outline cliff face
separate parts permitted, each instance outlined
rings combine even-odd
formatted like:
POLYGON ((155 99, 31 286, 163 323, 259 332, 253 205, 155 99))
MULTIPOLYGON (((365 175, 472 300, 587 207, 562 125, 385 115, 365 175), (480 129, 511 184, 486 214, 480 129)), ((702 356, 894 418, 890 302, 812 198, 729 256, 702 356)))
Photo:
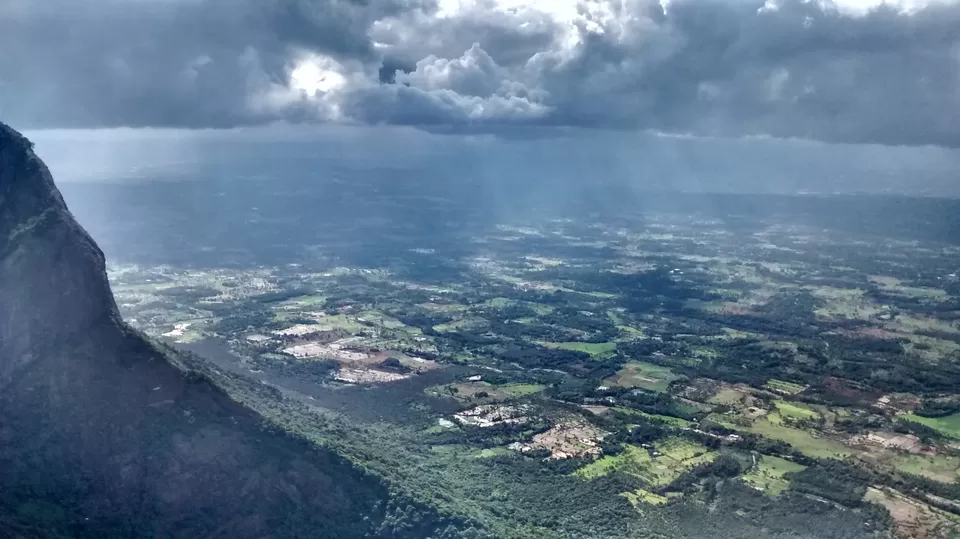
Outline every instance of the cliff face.
POLYGON ((10 128, 0 124, 0 349, 3 359, 0 363, 0 394, 20 369, 36 359, 46 348, 58 346, 58 340, 73 338, 98 325, 114 322, 119 319, 104 271, 103 255, 92 240, 70 215, 45 166, 34 154, 28 141, 10 128))
POLYGON ((48 171, 24 137, 0 123, 0 537, 301 537, 356 537, 377 535, 389 494, 377 478, 364 475, 336 455, 274 431, 264 430, 260 417, 237 404, 206 379, 186 374, 169 361, 168 355, 124 325, 119 316, 105 274, 103 254, 68 211, 48 171))

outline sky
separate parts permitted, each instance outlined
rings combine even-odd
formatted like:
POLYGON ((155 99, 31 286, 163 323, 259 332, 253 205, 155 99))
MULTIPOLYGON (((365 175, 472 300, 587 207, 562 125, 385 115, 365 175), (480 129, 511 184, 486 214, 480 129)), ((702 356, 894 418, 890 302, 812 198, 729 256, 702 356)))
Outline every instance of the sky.
POLYGON ((811 139, 824 142, 960 147, 960 4, 955 0, 915 0, 881 3, 863 0, 487 0, 2 0, 0 8, 0 119, 20 129, 130 127, 220 128, 283 123, 420 126, 437 132, 500 133, 531 127, 589 128, 704 137, 811 139))

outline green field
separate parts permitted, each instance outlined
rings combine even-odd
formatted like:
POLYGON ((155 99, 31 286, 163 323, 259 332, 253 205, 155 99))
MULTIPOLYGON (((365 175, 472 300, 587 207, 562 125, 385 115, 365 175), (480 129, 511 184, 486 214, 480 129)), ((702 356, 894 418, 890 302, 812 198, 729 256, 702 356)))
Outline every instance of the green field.
POLYGON ((574 351, 584 352, 596 357, 610 355, 616 348, 616 343, 610 342, 595 343, 581 342, 561 342, 557 343, 547 342, 540 343, 549 348, 556 348, 574 351))
POLYGON ((752 433, 788 443, 807 456, 818 458, 842 458, 852 454, 851 450, 845 445, 827 438, 815 436, 812 431, 787 426, 783 425, 779 415, 774 413, 764 418, 755 420, 748 426, 739 425, 723 417, 716 414, 711 415, 709 419, 728 428, 752 433))
POLYGON ((735 406, 741 404, 748 394, 744 390, 728 387, 720 390, 708 400, 708 403, 729 406, 735 406))
POLYGON ((543 390, 545 386, 537 384, 528 384, 517 383, 500 386, 495 386, 495 390, 509 397, 520 397, 537 393, 543 390))
POLYGON ((628 324, 620 315, 610 309, 607 313, 608 316, 613 323, 618 326, 623 326, 628 324))
POLYGON ((307 295, 305 296, 300 296, 292 298, 279 302, 280 306, 288 307, 301 306, 319 306, 325 303, 327 298, 322 295, 307 295))
POLYGON ((915 422, 934 429, 951 438, 960 439, 960 413, 956 413, 951 415, 937 418, 929 418, 909 413, 898 417, 905 420, 915 422))
POLYGON ((765 388, 773 391, 791 395, 797 394, 806 389, 806 386, 777 379, 769 379, 764 386, 765 388))
POLYGON ((484 305, 494 308, 506 308, 516 303, 512 300, 504 297, 497 297, 486 301, 484 305))
POLYGON ((353 334, 363 330, 364 326, 355 320, 355 318, 347 315, 339 314, 337 315, 325 316, 321 318, 317 319, 317 324, 321 326, 326 326, 335 329, 340 329, 349 333, 353 334))
POLYGON ((496 447, 494 448, 487 448, 480 451, 474 454, 474 458, 490 458, 494 457, 511 455, 515 454, 513 451, 505 447, 496 447))
MULTIPOLYGON (((786 418, 801 420, 806 419, 816 419, 821 416, 817 412, 806 407, 801 403, 793 403, 780 400, 776 400, 774 403, 780 416, 786 418)), ((770 421, 774 421, 773 417, 771 417, 770 421)))
POLYGON ((488 324, 487 320, 480 318, 466 318, 457 320, 434 326, 433 330, 440 333, 453 332, 463 330, 470 330, 487 326, 488 324))
POLYGON ((782 476, 788 473, 801 471, 807 467, 778 457, 764 455, 758 458, 756 466, 746 474, 742 476, 742 480, 771 496, 776 496, 789 486, 789 481, 782 476))
POLYGON ((671 382, 682 377, 673 373, 669 368, 642 362, 629 362, 615 375, 605 380, 607 385, 622 387, 636 387, 658 392, 665 392, 671 382))
POLYGON ((628 499, 633 506, 636 506, 641 503, 646 503, 654 505, 663 505, 669 502, 669 498, 660 495, 643 489, 638 489, 632 492, 625 492, 621 494, 628 499))
POLYGON ((776 424, 771 421, 762 419, 755 422, 747 431, 774 439, 785 441, 806 455, 817 458, 838 458, 850 455, 851 451, 847 446, 829 439, 815 436, 809 431, 776 424))
POLYGON ((629 409, 631 408, 616 407, 614 410, 621 413, 660 420, 670 425, 680 427, 688 427, 694 424, 694 422, 684 419, 676 417, 657 414, 650 414, 637 410, 629 409))
POLYGON ((528 305, 539 315, 546 315, 551 313, 554 311, 554 307, 547 305, 533 302, 529 302, 528 305))
POLYGON ((960 480, 960 457, 942 454, 933 456, 929 455, 907 454, 899 454, 889 464, 900 471, 929 478, 946 483, 952 483, 960 480))
POLYGON ((462 401, 469 401, 477 399, 484 401, 505 401, 537 393, 543 390, 546 386, 535 384, 512 383, 500 386, 496 386, 483 381, 477 382, 465 382, 434 386, 428 387, 423 391, 427 394, 439 397, 452 397, 462 401))
POLYGON ((658 453, 655 457, 645 448, 629 445, 625 447, 623 452, 614 456, 605 456, 577 470, 575 474, 586 479, 591 479, 606 475, 614 471, 619 471, 638 477, 651 487, 662 487, 668 485, 685 471, 697 465, 715 460, 717 454, 697 443, 681 438, 671 438, 656 443, 653 450, 658 453))

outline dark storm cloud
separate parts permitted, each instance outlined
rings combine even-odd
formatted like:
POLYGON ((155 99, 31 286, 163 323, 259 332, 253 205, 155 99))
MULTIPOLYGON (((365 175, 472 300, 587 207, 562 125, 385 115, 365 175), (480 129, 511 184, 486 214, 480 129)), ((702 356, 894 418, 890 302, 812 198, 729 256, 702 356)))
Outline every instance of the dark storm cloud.
POLYGON ((559 18, 533 9, 502 9, 492 0, 478 0, 440 17, 433 1, 205 0, 91 0, 87 2, 8 0, 0 8, 0 114, 23 126, 134 125, 226 126, 274 121, 313 122, 330 120, 430 125, 463 130, 486 130, 522 124, 611 127, 725 136, 762 135, 839 141, 960 146, 960 4, 942 3, 907 12, 888 6, 857 14, 824 1, 674 0, 665 6, 649 0, 582 0, 574 14, 559 18), (290 87, 290 72, 306 50, 321 56, 314 77, 333 82, 305 93, 290 87))
MULTIPOLYGON (((412 2, 382 0, 325 2, 295 0, 8 0, 0 5, 0 90, 4 115, 16 122, 41 126, 96 126, 131 125, 224 126, 262 122, 264 118, 249 106, 249 98, 274 83, 285 84, 286 72, 293 50, 308 49, 339 58, 368 62, 379 61, 366 34, 371 21, 411 9, 412 2)), ((298 107, 290 106, 290 117, 298 115, 298 107)))

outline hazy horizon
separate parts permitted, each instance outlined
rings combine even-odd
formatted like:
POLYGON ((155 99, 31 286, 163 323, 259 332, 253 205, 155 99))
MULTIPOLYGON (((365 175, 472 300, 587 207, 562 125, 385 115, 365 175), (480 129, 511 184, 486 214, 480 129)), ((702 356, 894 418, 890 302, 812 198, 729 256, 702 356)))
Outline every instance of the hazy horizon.
POLYGON ((955 171, 960 169, 960 150, 937 147, 895 147, 875 145, 830 144, 803 140, 686 137, 592 129, 514 129, 495 134, 439 134, 409 127, 327 126, 276 126, 223 130, 122 129, 26 131, 59 182, 180 180, 225 174, 236 180, 292 173, 320 178, 332 169, 384 170, 403 169, 455 180, 469 177, 473 181, 512 179, 516 182, 539 184, 614 184, 639 191, 806 194, 880 194, 960 198, 960 182, 955 182, 955 171))

